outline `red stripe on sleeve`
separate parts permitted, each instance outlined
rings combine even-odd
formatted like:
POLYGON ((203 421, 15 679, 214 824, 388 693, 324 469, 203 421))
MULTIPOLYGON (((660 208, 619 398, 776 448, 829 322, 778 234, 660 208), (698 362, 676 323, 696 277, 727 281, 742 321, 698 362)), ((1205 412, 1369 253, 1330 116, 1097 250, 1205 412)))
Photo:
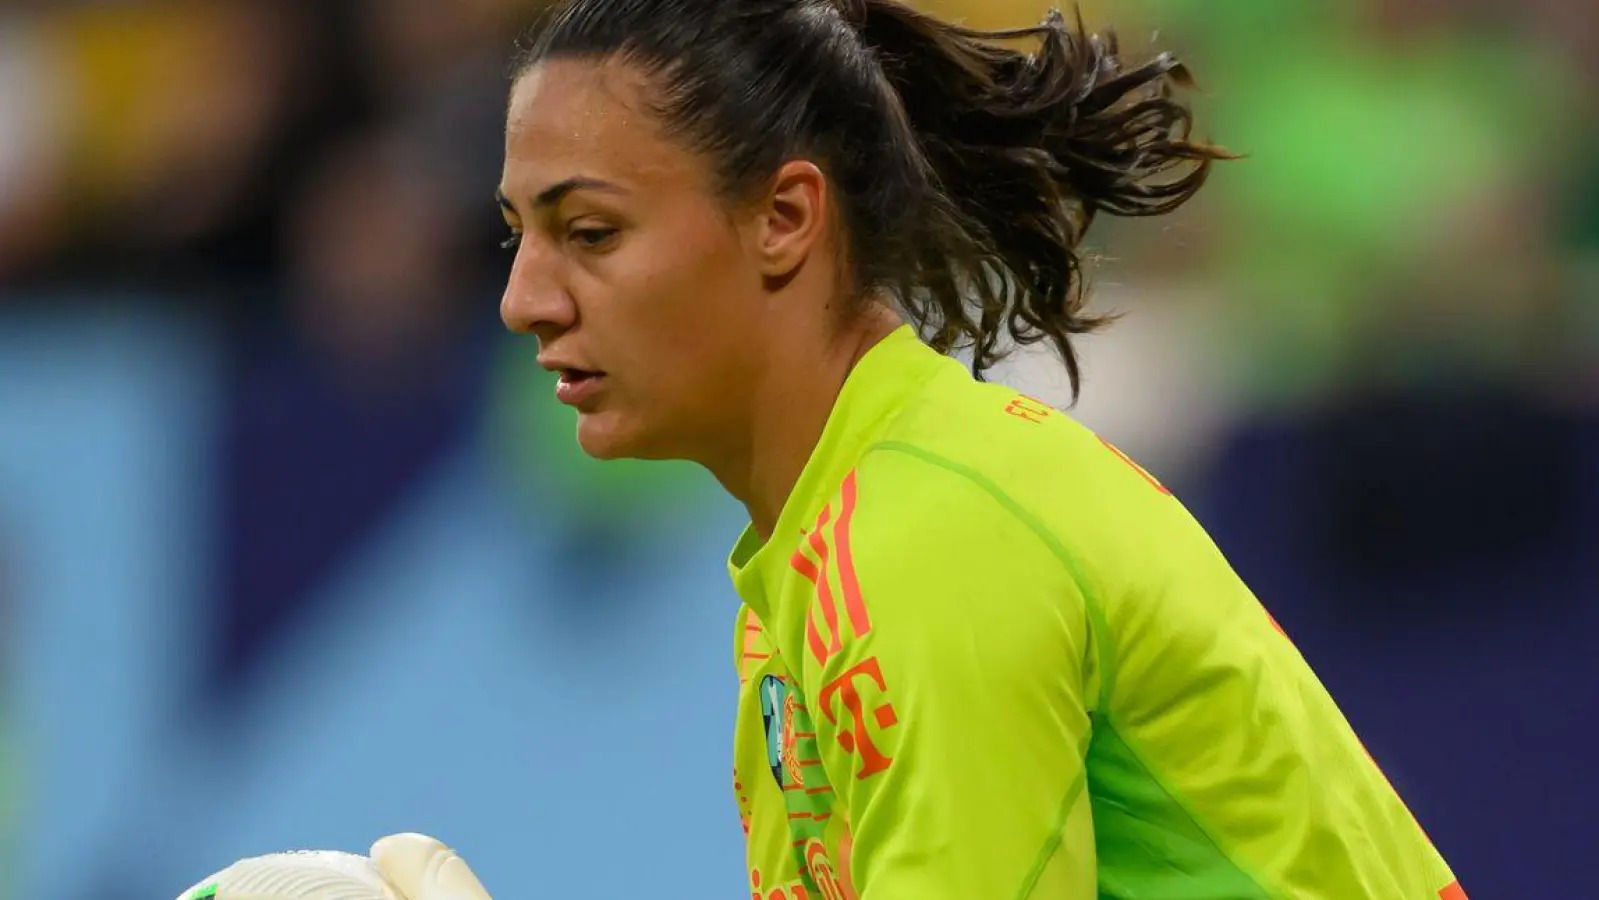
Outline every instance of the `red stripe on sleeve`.
POLYGON ((867 635, 871 629, 871 622, 863 599, 859 581, 853 560, 850 539, 850 525, 858 500, 857 474, 852 470, 844 479, 842 491, 842 508, 835 530, 838 564, 846 611, 853 632, 858 639, 867 635))

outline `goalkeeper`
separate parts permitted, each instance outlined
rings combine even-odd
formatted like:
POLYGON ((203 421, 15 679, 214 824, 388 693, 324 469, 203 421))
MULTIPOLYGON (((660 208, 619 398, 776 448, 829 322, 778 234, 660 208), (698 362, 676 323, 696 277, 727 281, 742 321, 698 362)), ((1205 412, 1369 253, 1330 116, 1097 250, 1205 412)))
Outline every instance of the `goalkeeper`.
MULTIPOLYGON (((752 517, 729 565, 742 605, 733 649, 742 690, 735 735, 735 796, 748 841, 748 896, 756 900, 1149 899, 1461 900, 1461 887, 1304 661, 1197 524, 1159 482, 1094 434, 1042 403, 978 379, 945 354, 964 347, 979 375, 1011 344, 1050 343, 1077 387, 1076 337, 1103 324, 1086 312, 1078 244, 1096 215, 1151 216, 1175 210, 1198 190, 1222 151, 1190 137, 1190 112, 1173 95, 1187 74, 1170 56, 1125 60, 1112 36, 1092 36, 1055 14, 1037 29, 989 35, 946 24, 892 0, 566 0, 527 46, 511 92, 500 200, 514 254, 500 312, 510 329, 537 337, 540 365, 560 374, 556 399, 576 409, 578 443, 596 458, 688 459, 706 466, 752 517)), ((474 878, 451 889, 397 885, 405 900, 482 900, 474 878)), ((422 838, 400 841, 428 859, 454 858, 422 838)))

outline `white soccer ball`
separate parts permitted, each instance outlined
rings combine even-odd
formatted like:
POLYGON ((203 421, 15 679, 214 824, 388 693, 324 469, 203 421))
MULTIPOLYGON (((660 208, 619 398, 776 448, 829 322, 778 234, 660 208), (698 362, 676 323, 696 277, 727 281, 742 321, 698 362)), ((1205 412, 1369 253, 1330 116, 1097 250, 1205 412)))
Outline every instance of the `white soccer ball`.
POLYGON ((296 851, 268 855, 241 860, 204 880, 179 896, 176 900, 407 900, 387 884, 369 857, 333 851, 296 851))

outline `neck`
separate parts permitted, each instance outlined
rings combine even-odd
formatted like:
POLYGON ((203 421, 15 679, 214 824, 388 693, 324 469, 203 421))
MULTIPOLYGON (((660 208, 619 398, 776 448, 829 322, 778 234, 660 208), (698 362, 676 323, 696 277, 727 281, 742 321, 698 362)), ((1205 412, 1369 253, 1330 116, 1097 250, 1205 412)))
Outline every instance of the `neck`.
POLYGON ((728 492, 745 506, 757 535, 764 541, 771 537, 783 509, 819 441, 847 377, 868 351, 902 324, 896 315, 888 309, 875 307, 871 313, 862 316, 828 342, 821 358, 789 359, 774 357, 761 387, 756 392, 747 439, 737 453, 709 468, 728 492))

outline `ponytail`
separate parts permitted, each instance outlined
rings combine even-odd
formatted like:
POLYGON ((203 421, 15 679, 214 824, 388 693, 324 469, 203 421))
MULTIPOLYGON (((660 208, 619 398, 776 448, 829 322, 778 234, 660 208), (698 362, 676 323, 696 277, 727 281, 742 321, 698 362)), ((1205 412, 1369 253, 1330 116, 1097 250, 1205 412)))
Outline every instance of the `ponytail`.
POLYGON ((924 289, 899 298, 908 314, 938 350, 972 347, 974 370, 979 374, 1003 356, 1002 336, 1021 346, 1048 340, 1059 350, 1076 393, 1081 372, 1069 338, 1096 330, 1109 320, 1087 314, 1079 244, 1096 215, 1153 216, 1173 211, 1193 196, 1207 178, 1212 160, 1234 158, 1225 150, 1191 139, 1192 113, 1174 97, 1174 88, 1194 86, 1187 69, 1168 53, 1129 68, 1122 63, 1115 33, 1087 34, 1079 14, 1073 29, 1057 10, 1037 27, 995 32, 975 31, 936 19, 895 0, 837 0, 839 9, 877 59, 916 136, 949 218, 945 223, 930 221, 920 248, 924 289), (1004 45, 1021 39, 1038 42, 1031 54, 1004 45))

